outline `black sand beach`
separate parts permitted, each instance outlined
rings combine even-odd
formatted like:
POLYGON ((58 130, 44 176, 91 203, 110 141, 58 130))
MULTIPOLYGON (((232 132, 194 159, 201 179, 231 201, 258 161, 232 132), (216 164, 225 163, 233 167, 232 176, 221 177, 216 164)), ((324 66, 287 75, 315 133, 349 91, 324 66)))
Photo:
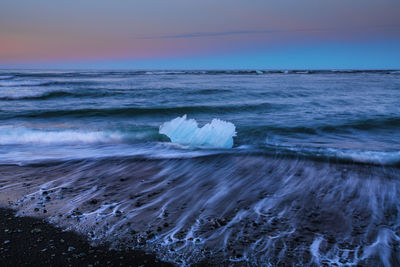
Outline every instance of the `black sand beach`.
POLYGON ((63 231, 50 225, 43 220, 37 218, 27 217, 16 217, 15 212, 9 209, 0 209, 0 266, 173 266, 170 264, 161 262, 151 255, 146 254, 142 251, 136 250, 131 250, 119 251, 111 250, 106 246, 92 247, 82 236, 70 231, 63 231))

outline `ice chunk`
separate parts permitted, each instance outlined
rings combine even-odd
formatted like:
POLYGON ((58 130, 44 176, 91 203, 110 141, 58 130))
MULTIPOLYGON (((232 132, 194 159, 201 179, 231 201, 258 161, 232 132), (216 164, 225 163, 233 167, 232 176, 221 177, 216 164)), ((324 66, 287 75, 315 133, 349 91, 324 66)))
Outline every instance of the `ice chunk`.
POLYGON ((236 136, 235 126, 233 123, 224 121, 219 119, 214 119, 209 123, 205 124, 203 127, 199 128, 196 120, 187 118, 186 114, 184 116, 176 118, 161 125, 159 130, 160 134, 165 134, 170 138, 172 142, 186 145, 217 148, 232 148, 233 144, 233 137, 236 136))

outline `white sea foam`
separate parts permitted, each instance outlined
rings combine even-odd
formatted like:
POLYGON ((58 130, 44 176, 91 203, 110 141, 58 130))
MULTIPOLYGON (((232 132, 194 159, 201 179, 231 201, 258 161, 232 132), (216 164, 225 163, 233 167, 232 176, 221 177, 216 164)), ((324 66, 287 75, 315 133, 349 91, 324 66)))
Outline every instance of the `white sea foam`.
POLYGON ((20 127, 2 127, 0 130, 0 145, 25 144, 85 144, 108 143, 119 143, 123 141, 124 137, 121 133, 116 132, 94 131, 70 130, 60 130, 62 131, 49 130, 31 129, 20 127))
POLYGON ((230 122, 223 121, 219 119, 214 119, 209 123, 205 124, 203 127, 199 128, 196 120, 192 119, 187 119, 187 115, 181 116, 161 125, 159 132, 168 136, 172 142, 192 146, 208 147, 215 148, 232 148, 233 144, 233 138, 236 134, 235 125, 230 122))
POLYGON ((334 154, 338 158, 346 159, 351 160, 357 162, 365 163, 384 164, 395 164, 400 162, 400 151, 387 151, 389 152, 381 151, 360 151, 346 150, 330 149, 330 152, 334 154))
POLYGON ((335 148, 306 147, 294 146, 283 145, 272 141, 267 139, 266 143, 273 148, 283 149, 283 150, 295 152, 297 154, 301 155, 317 157, 326 158, 330 158, 354 162, 370 164, 389 165, 395 165, 400 163, 400 151, 384 151, 362 150, 351 149, 335 148))

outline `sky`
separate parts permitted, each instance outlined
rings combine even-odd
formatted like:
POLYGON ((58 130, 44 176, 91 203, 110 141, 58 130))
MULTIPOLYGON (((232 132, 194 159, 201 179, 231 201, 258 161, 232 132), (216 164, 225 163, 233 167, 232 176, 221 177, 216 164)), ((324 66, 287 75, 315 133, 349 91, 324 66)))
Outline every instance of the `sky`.
POLYGON ((67 0, 0 0, 0 68, 52 68, 147 69, 350 69, 400 69, 400 0, 203 0, 67 0))

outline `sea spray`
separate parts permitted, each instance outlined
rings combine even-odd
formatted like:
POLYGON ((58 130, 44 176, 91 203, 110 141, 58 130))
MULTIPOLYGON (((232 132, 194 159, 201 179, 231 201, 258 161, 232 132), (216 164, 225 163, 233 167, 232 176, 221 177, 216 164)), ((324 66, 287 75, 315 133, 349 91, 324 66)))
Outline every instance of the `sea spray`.
POLYGON ((203 127, 199 128, 196 120, 192 119, 187 119, 186 115, 161 124, 159 132, 168 136, 172 142, 191 146, 195 146, 217 148, 232 148, 233 144, 233 137, 236 136, 235 124, 218 119, 214 119, 209 123, 205 124, 203 127))

